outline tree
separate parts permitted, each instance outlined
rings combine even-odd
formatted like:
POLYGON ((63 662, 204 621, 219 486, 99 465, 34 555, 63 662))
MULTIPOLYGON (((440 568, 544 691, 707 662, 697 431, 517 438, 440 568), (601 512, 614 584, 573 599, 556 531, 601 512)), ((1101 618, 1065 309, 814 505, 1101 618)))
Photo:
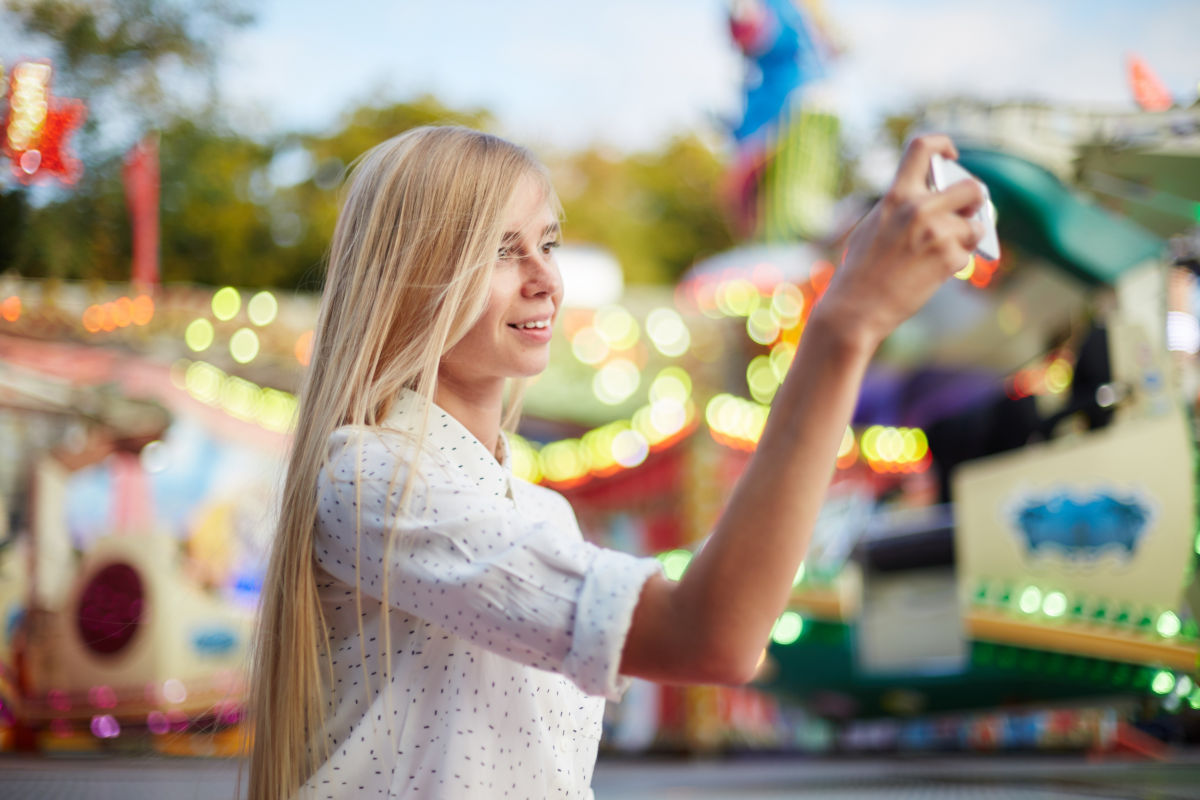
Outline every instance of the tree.
POLYGON ((186 3, 155 0, 5 0, 5 15, 28 35, 48 39, 56 67, 56 84, 84 100, 92 108, 136 118, 143 129, 163 123, 165 116, 181 111, 164 88, 164 75, 176 82, 189 75, 207 82, 213 74, 224 32, 251 22, 252 16, 235 0, 190 0, 186 3))

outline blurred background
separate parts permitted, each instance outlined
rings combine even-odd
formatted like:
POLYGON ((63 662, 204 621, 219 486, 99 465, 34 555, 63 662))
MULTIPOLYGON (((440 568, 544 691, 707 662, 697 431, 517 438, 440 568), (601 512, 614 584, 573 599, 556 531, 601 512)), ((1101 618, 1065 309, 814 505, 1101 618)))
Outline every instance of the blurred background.
POLYGON ((662 687, 640 682, 607 713, 597 796, 654 796, 651 773, 604 771, 665 756, 849 758, 892 780, 889 758, 924 755, 952 765, 981 756, 1139 759, 1159 779, 1200 752, 1196 417, 1200 395, 1200 47, 1200 6, 1186 2, 988 2, 804 0, 393 3, 225 0, 8 0, 0 12, 0 532, 0 747, 30 796, 43 796, 63 764, 109 765, 172 755, 163 778, 232 761, 242 750, 245 661, 300 377, 306 364, 340 184, 354 159, 373 144, 420 123, 462 123, 526 143, 548 164, 565 209, 565 305, 547 372, 531 387, 514 453, 518 473, 566 493, 593 541, 661 559, 669 575, 682 575, 755 446, 772 399, 853 226, 886 187, 906 140, 919 132, 950 132, 966 168, 987 183, 1002 243, 999 260, 976 257, 878 351, 844 440, 811 551, 750 688, 662 687))

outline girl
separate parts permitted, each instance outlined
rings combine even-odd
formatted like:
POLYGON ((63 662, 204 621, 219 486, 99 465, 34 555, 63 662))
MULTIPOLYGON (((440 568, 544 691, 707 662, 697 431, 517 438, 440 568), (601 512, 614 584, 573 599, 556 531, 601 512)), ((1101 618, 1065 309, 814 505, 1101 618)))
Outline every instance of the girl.
POLYGON ((925 183, 931 155, 956 156, 944 137, 918 138, 908 148, 889 192, 857 227, 842 265, 811 319, 757 449, 709 540, 678 583, 665 579, 654 562, 585 544, 562 496, 513 477, 502 428, 512 430, 520 408, 520 381, 543 370, 563 288, 553 255, 559 239, 559 207, 545 170, 526 150, 490 135, 449 127, 413 129, 368 151, 354 171, 332 243, 326 284, 281 503, 281 517, 263 596, 250 705, 255 728, 249 779, 251 798, 589 797, 604 698, 618 698, 632 675, 656 681, 737 684, 749 681, 801 561, 868 361, 883 338, 967 260, 980 235, 969 219, 983 199, 973 181, 933 195, 925 183))

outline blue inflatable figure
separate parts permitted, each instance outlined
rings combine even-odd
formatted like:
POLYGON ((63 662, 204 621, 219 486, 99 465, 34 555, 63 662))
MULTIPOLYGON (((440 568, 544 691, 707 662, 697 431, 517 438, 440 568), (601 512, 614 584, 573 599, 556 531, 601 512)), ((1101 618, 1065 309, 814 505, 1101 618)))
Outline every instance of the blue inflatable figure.
POLYGON ((1031 553, 1058 550, 1071 558, 1094 559, 1113 547, 1131 558, 1150 520, 1150 510, 1134 498, 1121 499, 1103 492, 1079 500, 1063 492, 1028 502, 1016 513, 1016 522, 1031 553))

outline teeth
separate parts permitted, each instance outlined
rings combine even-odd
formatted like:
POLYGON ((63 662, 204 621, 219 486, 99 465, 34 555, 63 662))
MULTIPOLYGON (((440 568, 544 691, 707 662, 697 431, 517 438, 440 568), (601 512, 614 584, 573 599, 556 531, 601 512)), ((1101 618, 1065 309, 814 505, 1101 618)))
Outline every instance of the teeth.
POLYGON ((542 320, 542 321, 529 322, 515 325, 515 327, 526 329, 545 328, 549 326, 549 321, 542 320))

